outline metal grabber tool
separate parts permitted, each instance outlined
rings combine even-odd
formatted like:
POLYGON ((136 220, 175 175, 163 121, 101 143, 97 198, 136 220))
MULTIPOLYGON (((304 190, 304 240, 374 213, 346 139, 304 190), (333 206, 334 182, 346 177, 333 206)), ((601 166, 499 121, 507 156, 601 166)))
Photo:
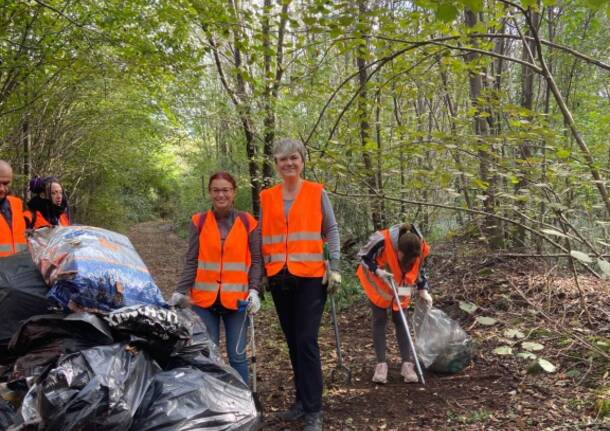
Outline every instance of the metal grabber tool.
POLYGON ((404 311, 400 305, 401 303, 398 293, 398 290, 393 277, 389 277, 388 279, 394 295, 394 299, 398 305, 399 313, 407 336, 409 347, 413 356, 415 362, 417 373, 419 376, 421 383, 425 385, 425 381, 424 377, 417 355, 413 341, 411 335, 409 327, 404 311))
MULTIPOLYGON (((251 359, 252 370, 251 377, 251 389, 255 406, 259 415, 262 419, 264 413, 262 404, 257 391, 257 371, 256 350, 255 333, 254 316, 246 312, 244 318, 244 320, 240 329, 239 338, 241 339, 242 332, 246 323, 249 322, 250 329, 251 333, 250 337, 251 359)), ((238 311, 246 311, 248 301, 238 301, 238 311)), ((240 354, 244 353, 247 347, 245 345, 243 350, 239 351, 239 342, 236 348, 236 352, 240 354)))
MULTIPOLYGON (((337 319, 336 304, 335 305, 334 295, 329 295, 331 307, 331 318, 333 325, 335 336, 337 360, 337 366, 331 372, 331 381, 335 382, 340 378, 345 384, 351 384, 352 376, 352 372, 344 363, 342 354, 340 332, 337 319)), ((330 266, 328 249, 326 243, 324 246, 324 255, 327 274, 330 275, 330 266)))

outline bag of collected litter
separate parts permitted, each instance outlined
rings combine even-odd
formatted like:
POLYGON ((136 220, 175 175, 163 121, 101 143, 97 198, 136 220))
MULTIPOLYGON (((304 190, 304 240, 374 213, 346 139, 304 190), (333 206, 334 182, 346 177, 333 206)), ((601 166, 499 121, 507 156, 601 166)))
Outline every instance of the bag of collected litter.
POLYGON ((33 259, 47 283, 52 287, 48 296, 64 309, 75 311, 100 311, 105 312, 127 306, 142 304, 166 305, 161 293, 140 257, 127 237, 114 232, 95 227, 75 225, 71 226, 37 229, 30 239, 33 259))
POLYGON ((169 342, 173 340, 183 339, 185 340, 190 339, 193 323, 177 313, 175 310, 167 309, 151 305, 134 305, 136 306, 125 307, 111 312, 104 318, 112 329, 131 334, 144 338, 149 338, 169 342))
POLYGON ((6 401, 0 397, 0 430, 5 430, 15 423, 17 419, 17 414, 12 406, 6 401))
POLYGON ((26 251, 0 259, 0 362, 7 358, 6 349, 11 338, 22 322, 32 316, 47 313, 49 301, 46 296, 49 289, 31 258, 29 252, 26 251))
POLYGON ((190 322, 192 326, 191 330, 192 334, 191 338, 187 340, 179 342, 174 350, 174 356, 187 355, 194 353, 201 353, 213 360, 219 363, 223 363, 223 359, 219 353, 217 345, 211 339, 204 323, 198 315, 193 310, 186 308, 178 308, 174 310, 181 318, 190 322))
POLYGON ((216 431, 255 430, 259 424, 259 420, 252 395, 246 384, 238 378, 229 378, 230 384, 224 377, 230 374, 222 372, 220 367, 210 361, 210 366, 215 368, 217 372, 206 372, 191 366, 181 367, 162 372, 154 376, 131 427, 132 431, 171 431, 179 429, 188 430, 212 430, 216 431))
POLYGON ((27 423, 39 421, 39 428, 48 431, 93 430, 111 430, 128 429, 153 377, 160 369, 145 351, 137 351, 124 344, 114 344, 106 346, 96 347, 63 357, 44 379, 31 388, 21 408, 22 420, 27 423))
POLYGON ((116 310, 104 317, 113 331, 117 339, 122 339, 139 348, 145 350, 163 367, 172 353, 180 346, 190 342, 193 323, 173 309, 166 309, 151 305, 137 305, 116 310))
POLYGON ((457 322, 453 320, 440 309, 434 308, 429 309, 418 302, 416 304, 414 316, 415 348, 421 364, 432 371, 446 373, 456 373, 462 370, 470 363, 472 355, 472 339, 460 326, 457 322))
POLYGON ((101 318, 89 313, 75 313, 67 315, 59 314, 35 316, 27 320, 14 335, 10 342, 8 352, 10 356, 17 358, 13 366, 9 379, 9 383, 13 389, 25 389, 25 383, 18 383, 32 377, 36 377, 40 375, 51 366, 54 366, 57 360, 61 355, 79 352, 92 347, 114 343, 111 332, 107 325, 101 318))

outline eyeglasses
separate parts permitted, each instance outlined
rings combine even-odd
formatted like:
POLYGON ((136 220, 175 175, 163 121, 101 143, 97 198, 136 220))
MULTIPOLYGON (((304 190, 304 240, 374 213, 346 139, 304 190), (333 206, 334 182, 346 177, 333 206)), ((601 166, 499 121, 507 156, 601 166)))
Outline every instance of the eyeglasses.
POLYGON ((234 190, 233 188, 221 188, 223 189, 212 188, 210 191, 211 193, 215 195, 224 194, 228 194, 234 190))

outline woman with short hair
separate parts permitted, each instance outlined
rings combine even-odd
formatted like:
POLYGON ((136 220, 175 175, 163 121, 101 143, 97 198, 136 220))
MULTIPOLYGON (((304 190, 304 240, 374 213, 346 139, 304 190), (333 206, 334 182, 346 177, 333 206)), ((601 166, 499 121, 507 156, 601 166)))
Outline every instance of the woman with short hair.
POLYGON ((306 431, 322 430, 322 396, 323 382, 318 337, 322 314, 328 293, 334 293, 342 281, 339 269, 340 250, 338 225, 329 199, 323 185, 302 178, 305 159, 305 148, 300 141, 285 139, 274 144, 273 153, 276 170, 282 179, 281 183, 262 191, 260 195, 261 211, 260 220, 261 226, 263 259, 272 297, 289 350, 295 385, 295 402, 288 410, 279 414, 281 420, 292 421, 304 418, 306 431), (327 268, 324 253, 325 242, 329 252, 329 267, 327 268))

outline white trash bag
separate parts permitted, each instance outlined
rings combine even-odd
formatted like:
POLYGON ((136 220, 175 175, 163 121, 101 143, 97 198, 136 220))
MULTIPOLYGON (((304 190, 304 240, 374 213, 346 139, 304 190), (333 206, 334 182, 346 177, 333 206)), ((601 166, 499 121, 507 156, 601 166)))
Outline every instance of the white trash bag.
POLYGON ((441 310, 436 308, 428 308, 418 300, 416 304, 413 320, 413 325, 415 333, 415 347, 421 366, 436 372, 447 373, 456 373, 462 370, 470 363, 472 356, 472 338, 462 329, 458 323, 441 310))

